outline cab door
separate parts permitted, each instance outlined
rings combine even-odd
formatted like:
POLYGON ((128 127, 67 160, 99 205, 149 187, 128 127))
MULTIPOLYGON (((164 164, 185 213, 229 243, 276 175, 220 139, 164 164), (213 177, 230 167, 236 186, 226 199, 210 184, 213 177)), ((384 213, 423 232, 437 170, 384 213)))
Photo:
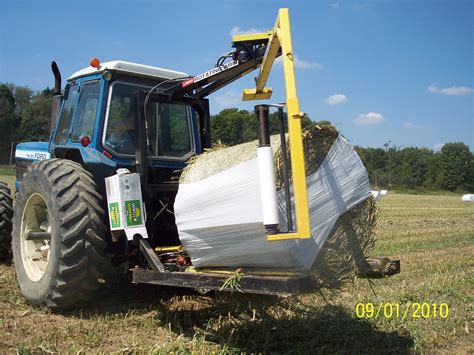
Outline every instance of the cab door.
POLYGON ((82 79, 69 84, 68 83, 67 94, 63 103, 60 116, 52 143, 53 148, 63 146, 85 146, 85 142, 91 143, 95 138, 95 129, 99 108, 100 84, 100 80, 96 79, 90 80, 82 79), (87 140, 82 139, 87 136, 87 140))

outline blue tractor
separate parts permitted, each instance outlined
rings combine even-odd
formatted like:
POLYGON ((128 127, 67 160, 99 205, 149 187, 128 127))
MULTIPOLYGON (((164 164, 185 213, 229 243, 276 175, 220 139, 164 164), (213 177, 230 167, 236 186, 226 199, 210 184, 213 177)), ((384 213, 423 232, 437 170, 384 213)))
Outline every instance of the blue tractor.
MULTIPOLYGON (((65 88, 61 88, 61 76, 55 61, 51 65, 55 78, 55 93, 49 142, 20 143, 16 149, 16 204, 13 212, 11 195, 6 185, 0 184, 0 202, 1 244, 7 249, 11 240, 14 262, 19 286, 25 298, 33 304, 58 309, 76 307, 90 300, 97 288, 103 265, 129 263, 135 267, 133 281, 203 289, 221 289, 228 275, 182 272, 191 265, 190 259, 182 249, 173 213, 173 202, 178 190, 179 175, 189 158, 211 146, 208 95, 261 66, 269 40, 269 32, 256 36, 244 36, 233 43, 234 50, 218 60, 215 68, 196 76, 165 69, 121 61, 101 62, 97 58, 92 59, 89 67, 76 72, 68 78, 65 88), (105 180, 121 170, 138 174, 147 216, 145 226, 146 239, 141 234, 129 235, 107 223, 117 215, 107 204, 108 193, 105 180)), ((242 285, 243 291, 273 294, 289 294, 301 292, 309 287, 304 278, 247 276, 242 285)))
MULTIPOLYGON (((19 143, 16 150, 17 179, 15 187, 18 191, 13 221, 12 248, 17 277, 22 293, 30 302, 56 308, 75 306, 88 300, 97 287, 97 279, 101 276, 99 270, 108 254, 116 264, 123 262, 134 247, 133 240, 129 243, 121 233, 108 231, 105 200, 105 178, 114 174, 117 169, 124 168, 142 172, 146 191, 148 214, 155 216, 161 203, 171 206, 178 187, 176 180, 187 159, 209 145, 207 129, 209 117, 206 99, 174 99, 170 93, 165 97, 147 96, 147 113, 143 111, 145 94, 174 86, 190 76, 183 73, 121 61, 99 63, 94 60, 89 68, 78 71, 68 78, 66 87, 62 91, 59 71, 54 61, 52 67, 56 79, 54 113, 50 142, 19 143), (146 140, 134 126, 139 119, 150 124, 146 140), (199 136, 198 126, 203 127, 199 136)), ((147 226, 152 241, 155 228, 160 230, 160 241, 152 242, 153 247, 179 244, 173 213, 166 213, 147 226)))
MULTIPOLYGON (((11 246, 18 283, 25 298, 33 304, 54 309, 65 309, 79 306, 90 300, 99 286, 104 266, 129 264, 132 268, 133 282, 193 288, 200 290, 230 290, 228 280, 236 275, 193 270, 191 260, 181 245, 173 211, 173 204, 178 191, 180 175, 188 160, 211 145, 208 95, 260 67, 255 89, 244 90, 244 99, 254 100, 269 99, 272 90, 265 87, 274 60, 282 54, 286 84, 292 177, 294 189, 296 230, 288 224, 288 233, 280 233, 271 213, 268 224, 264 221, 268 240, 280 240, 310 237, 305 174, 301 133, 301 118, 294 80, 293 57, 287 8, 281 9, 275 27, 264 33, 233 36, 232 52, 219 58, 214 68, 196 76, 165 69, 121 61, 101 62, 95 58, 91 60, 90 66, 71 75, 62 89, 61 76, 55 61, 51 65, 55 78, 55 92, 49 142, 21 143, 16 148, 17 191, 15 208, 9 187, 0 182, 0 257, 6 255, 11 246), (121 201, 123 191, 130 195, 135 190, 135 198, 121 201)), ((251 293, 289 295, 313 290, 318 284, 306 275, 289 275, 284 273, 276 276, 246 275, 240 278, 239 290, 251 293)), ((257 110, 260 148, 267 150, 269 145, 268 106, 258 105, 257 110)), ((399 264, 376 261, 370 272, 374 278, 399 273, 399 264)), ((275 183, 261 184, 271 200, 275 194, 275 183)), ((286 174, 287 219, 291 221, 288 174, 286 174)), ((273 174, 273 163, 266 161, 266 173, 273 174)), ((281 128, 282 148, 286 150, 284 132, 281 128)), ((283 110, 280 106, 280 123, 283 128, 283 110)), ((276 200, 272 202, 270 208, 276 211, 276 200)))

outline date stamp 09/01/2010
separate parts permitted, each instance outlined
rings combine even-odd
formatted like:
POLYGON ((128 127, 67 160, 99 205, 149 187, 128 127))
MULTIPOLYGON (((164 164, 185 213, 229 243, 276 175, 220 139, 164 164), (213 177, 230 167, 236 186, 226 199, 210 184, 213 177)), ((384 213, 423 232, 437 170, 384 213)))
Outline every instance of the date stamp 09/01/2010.
POLYGON ((448 303, 417 303, 408 302, 407 304, 379 302, 381 303, 357 303, 355 307, 356 317, 369 319, 376 318, 400 318, 403 320, 409 318, 440 318, 444 319, 448 317, 449 311, 448 303))

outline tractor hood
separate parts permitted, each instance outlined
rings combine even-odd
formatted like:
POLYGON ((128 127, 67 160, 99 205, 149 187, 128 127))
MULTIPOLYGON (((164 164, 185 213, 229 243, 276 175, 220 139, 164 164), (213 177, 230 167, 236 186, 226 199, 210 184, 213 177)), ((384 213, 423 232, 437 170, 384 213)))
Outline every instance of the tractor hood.
POLYGON ((51 154, 48 149, 50 143, 46 142, 24 142, 26 143, 21 143, 16 146, 15 155, 15 159, 34 160, 34 161, 47 159, 51 159, 51 154))

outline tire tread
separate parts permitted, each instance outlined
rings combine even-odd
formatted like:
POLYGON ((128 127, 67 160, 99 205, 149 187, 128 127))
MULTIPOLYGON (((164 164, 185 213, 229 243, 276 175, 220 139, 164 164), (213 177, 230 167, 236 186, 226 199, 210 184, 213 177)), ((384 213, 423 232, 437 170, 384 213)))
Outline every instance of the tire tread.
POLYGON ((13 199, 11 195, 11 191, 6 182, 0 181, 0 261, 6 261, 11 259, 11 237, 13 218, 13 199))
MULTIPOLYGON (((103 201, 91 174, 85 170, 81 165, 69 160, 61 159, 51 159, 35 163, 30 167, 23 183, 28 183, 28 174, 36 170, 43 174, 50 186, 50 192, 60 214, 58 228, 60 233, 59 254, 59 262, 47 295, 40 304, 56 310, 81 306, 92 298, 99 285, 97 280, 100 275, 99 270, 101 265, 105 260, 105 234, 107 230, 105 223, 105 211, 102 207, 103 201)), ((20 230, 19 222, 16 218, 14 230, 20 230)), ((15 232, 15 238, 19 237, 15 232)))

